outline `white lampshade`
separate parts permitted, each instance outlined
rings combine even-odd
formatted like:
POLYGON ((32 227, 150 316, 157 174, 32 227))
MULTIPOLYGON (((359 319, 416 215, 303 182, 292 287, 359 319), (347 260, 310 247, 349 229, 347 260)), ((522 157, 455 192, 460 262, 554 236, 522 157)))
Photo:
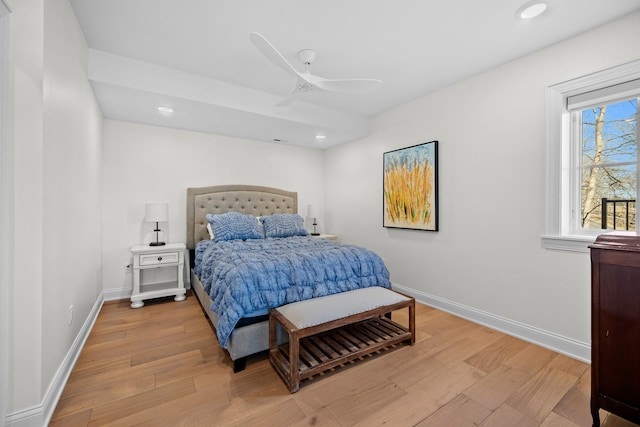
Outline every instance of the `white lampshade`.
POLYGON ((168 203, 147 203, 145 207, 145 221, 150 222, 164 222, 168 221, 168 203))
POLYGON ((317 210, 315 206, 310 204, 308 206, 307 215, 308 217, 315 218, 317 215, 317 210))

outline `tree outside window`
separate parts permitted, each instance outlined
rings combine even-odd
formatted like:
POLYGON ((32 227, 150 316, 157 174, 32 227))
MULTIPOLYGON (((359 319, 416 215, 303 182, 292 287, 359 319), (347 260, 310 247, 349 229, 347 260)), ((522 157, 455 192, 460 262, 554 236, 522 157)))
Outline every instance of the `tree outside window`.
POLYGON ((623 229, 636 230, 636 208, 638 164, 637 147, 637 135, 638 97, 618 102, 596 106, 576 112, 580 120, 582 137, 581 158, 581 226, 587 229, 623 229))

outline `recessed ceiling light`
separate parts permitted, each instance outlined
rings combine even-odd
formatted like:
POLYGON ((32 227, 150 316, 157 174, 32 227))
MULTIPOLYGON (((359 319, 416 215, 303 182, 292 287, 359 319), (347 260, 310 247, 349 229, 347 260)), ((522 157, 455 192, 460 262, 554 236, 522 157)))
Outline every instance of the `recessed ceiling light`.
POLYGON ((318 134, 320 135, 316 135, 315 138, 316 140, 321 141, 319 140, 323 140, 327 137, 324 135, 318 134))
POLYGON ((547 4, 542 2, 529 2, 521 7, 516 13, 516 16, 522 19, 531 19, 536 17, 542 14, 547 8, 547 4))
POLYGON ((157 110, 162 113, 168 113, 166 114, 173 113, 173 108, 166 106, 159 106, 158 105, 157 110))

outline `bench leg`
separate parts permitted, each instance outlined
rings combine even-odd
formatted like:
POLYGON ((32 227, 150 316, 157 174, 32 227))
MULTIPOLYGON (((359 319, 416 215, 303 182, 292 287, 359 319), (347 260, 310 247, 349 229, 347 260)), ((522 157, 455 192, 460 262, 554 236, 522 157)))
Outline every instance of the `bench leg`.
POLYGON ((289 350, 290 380, 289 388, 291 393, 296 393, 299 389, 300 378, 299 363, 299 337, 297 331, 292 331, 290 334, 289 350))
POLYGON ((409 306, 409 330, 411 335, 411 339, 410 344, 413 345, 415 344, 415 301, 412 301, 410 305, 409 306))
POLYGON ((277 345, 277 340, 276 336, 277 328, 277 322, 274 316, 269 316, 269 351, 272 351, 276 349, 277 345))

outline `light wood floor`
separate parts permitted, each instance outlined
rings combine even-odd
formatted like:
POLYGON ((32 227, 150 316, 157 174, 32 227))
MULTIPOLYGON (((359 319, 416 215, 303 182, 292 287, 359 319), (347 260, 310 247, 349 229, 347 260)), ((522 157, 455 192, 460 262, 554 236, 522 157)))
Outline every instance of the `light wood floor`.
MULTIPOLYGON (((214 333, 192 294, 183 302, 168 300, 152 302, 139 309, 130 309, 128 301, 112 302, 104 305, 68 382, 51 421, 51 426, 145 425, 152 426, 355 426, 537 426, 591 426, 589 409, 590 375, 589 365, 422 305, 417 306, 417 341, 414 347, 406 346, 356 363, 302 385, 298 393, 290 394, 264 355, 251 358, 245 371, 233 375, 230 358, 219 348, 214 333)), ((635 425, 601 410, 604 427, 626 427, 635 425)))

